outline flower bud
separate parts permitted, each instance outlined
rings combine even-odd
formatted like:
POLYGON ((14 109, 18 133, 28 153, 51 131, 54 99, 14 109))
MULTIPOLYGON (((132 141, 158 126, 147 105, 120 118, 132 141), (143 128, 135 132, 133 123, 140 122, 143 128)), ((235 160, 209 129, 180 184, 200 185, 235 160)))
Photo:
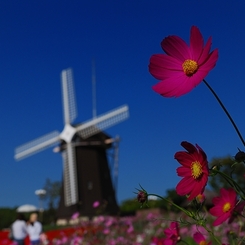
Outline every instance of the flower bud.
POLYGON ((235 160, 238 162, 240 162, 245 161, 245 152, 241 151, 239 151, 235 156, 235 160))
POLYGON ((141 190, 141 191, 138 192, 137 197, 138 202, 142 204, 147 203, 148 199, 148 196, 146 192, 141 190))

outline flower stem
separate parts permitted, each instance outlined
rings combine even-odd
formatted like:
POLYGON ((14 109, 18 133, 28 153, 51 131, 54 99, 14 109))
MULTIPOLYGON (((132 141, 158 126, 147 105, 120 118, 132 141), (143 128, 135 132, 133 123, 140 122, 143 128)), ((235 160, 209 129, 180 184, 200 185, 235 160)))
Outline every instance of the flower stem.
POLYGON ((215 170, 215 172, 222 176, 235 190, 240 197, 244 200, 245 200, 245 191, 238 185, 236 181, 231 178, 230 176, 225 173, 218 170, 215 170))
POLYGON ((155 194, 148 194, 148 196, 154 196, 159 198, 169 203, 178 209, 182 211, 188 216, 189 216, 189 217, 194 219, 193 214, 187 210, 179 206, 173 202, 159 195, 155 194))
POLYGON ((221 245, 221 243, 218 238, 214 235, 214 233, 205 226, 203 226, 204 228, 211 236, 217 243, 217 244, 221 245))
POLYGON ((215 97, 224 111, 228 117, 233 126, 237 133, 244 146, 245 146, 245 142, 239 130, 234 121, 225 107, 222 102, 219 98, 218 96, 212 88, 207 82, 204 78, 203 81, 215 97))

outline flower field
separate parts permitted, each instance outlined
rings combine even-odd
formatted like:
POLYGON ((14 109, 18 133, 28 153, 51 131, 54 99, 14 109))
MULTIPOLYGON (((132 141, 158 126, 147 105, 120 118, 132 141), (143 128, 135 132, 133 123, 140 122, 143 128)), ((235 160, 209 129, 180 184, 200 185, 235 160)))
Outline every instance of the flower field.
MULTIPOLYGON (((75 226, 45 232, 41 235, 42 243, 44 245, 80 245, 147 245, 184 244, 188 244, 192 245, 197 244, 207 244, 212 241, 207 232, 203 227, 188 222, 188 217, 183 215, 166 212, 160 215, 150 211, 145 214, 132 217, 117 217, 99 216, 91 221, 82 221, 75 226), (205 239, 206 243, 199 243, 200 239, 205 239)), ((238 235, 240 239, 244 237, 243 224, 238 221, 231 224, 225 223, 220 226, 213 228, 210 224, 210 227, 217 237, 221 238, 223 244, 230 244, 229 240, 235 236, 238 235)), ((8 231, 2 231, 0 234, 0 245, 8 245, 15 243, 9 240, 8 239, 8 231)), ((207 217, 212 223, 214 219, 211 217, 207 217)), ((28 238, 25 245, 29 244, 28 238)))

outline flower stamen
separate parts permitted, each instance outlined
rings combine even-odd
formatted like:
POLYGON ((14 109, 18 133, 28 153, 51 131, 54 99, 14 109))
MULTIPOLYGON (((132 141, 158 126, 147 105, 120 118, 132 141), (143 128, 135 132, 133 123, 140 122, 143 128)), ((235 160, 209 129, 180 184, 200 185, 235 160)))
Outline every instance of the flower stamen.
POLYGON ((204 240, 205 241, 202 241, 198 244, 201 245, 208 245, 208 243, 204 240))
POLYGON ((196 61, 188 59, 187 60, 186 59, 182 65, 183 70, 184 72, 187 76, 191 76, 196 73, 198 69, 198 65, 196 61))
POLYGON ((194 161, 196 162, 192 162, 191 166, 191 170, 192 176, 194 179, 198 179, 202 174, 203 173, 202 168, 202 166, 199 161, 194 161))
POLYGON ((230 202, 228 202, 224 204, 223 207, 223 211, 224 213, 228 212, 231 208, 231 206, 230 202))

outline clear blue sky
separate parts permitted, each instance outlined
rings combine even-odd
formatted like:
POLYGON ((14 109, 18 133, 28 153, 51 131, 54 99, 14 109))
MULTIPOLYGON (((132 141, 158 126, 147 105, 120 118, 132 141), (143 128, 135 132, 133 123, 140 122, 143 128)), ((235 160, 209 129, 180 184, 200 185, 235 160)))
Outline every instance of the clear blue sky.
POLYGON ((18 162, 14 161, 14 148, 20 145, 54 130, 62 131, 63 127, 60 75, 61 70, 69 67, 73 67, 78 113, 76 123, 91 119, 92 112, 91 59, 95 58, 97 83, 97 112, 100 114, 127 103, 130 109, 130 119, 105 131, 113 137, 119 134, 121 138, 119 159, 118 202, 134 196, 133 192, 139 183, 149 191, 164 195, 167 189, 174 188, 180 179, 176 174, 176 169, 179 165, 173 158, 175 152, 181 149, 180 142, 186 140, 192 143, 198 143, 207 153, 209 160, 216 156, 235 155, 237 147, 244 149, 229 121, 212 95, 202 83, 190 93, 177 99, 166 99, 153 92, 151 86, 158 82, 148 73, 148 64, 150 56, 155 53, 162 53, 160 43, 163 38, 172 34, 178 35, 189 42, 190 26, 195 25, 199 27, 206 41, 209 36, 213 37, 212 49, 219 48, 219 59, 215 68, 206 78, 221 98, 236 122, 241 132, 245 135, 244 113, 245 69, 245 1, 200 0, 178 1, 149 0, 133 1, 97 0, 85 1, 65 0, 21 1, 9 0, 0 2, 0 57, 1 71, 0 94, 1 102, 0 106, 1 120, 0 134, 1 138, 0 205, 12 207, 28 203, 38 205, 38 200, 33 191, 43 187, 46 179, 61 180, 62 172, 62 157, 58 154, 54 154, 51 148, 18 162))

